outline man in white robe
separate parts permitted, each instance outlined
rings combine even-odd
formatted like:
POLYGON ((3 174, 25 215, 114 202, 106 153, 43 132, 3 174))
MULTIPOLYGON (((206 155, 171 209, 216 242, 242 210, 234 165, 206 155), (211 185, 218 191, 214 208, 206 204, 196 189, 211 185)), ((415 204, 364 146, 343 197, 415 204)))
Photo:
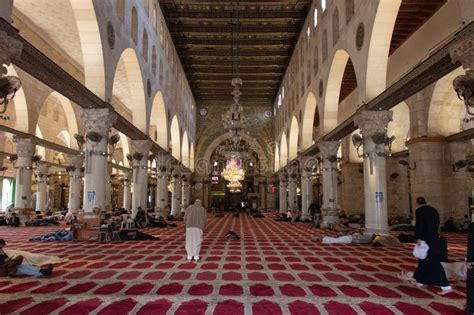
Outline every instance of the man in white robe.
POLYGON ((201 206, 201 201, 197 198, 193 205, 188 206, 185 212, 184 220, 186 225, 186 241, 185 246, 187 253, 187 260, 192 262, 193 258, 196 262, 201 258, 199 257, 203 233, 203 231, 207 225, 207 213, 205 208, 201 206))

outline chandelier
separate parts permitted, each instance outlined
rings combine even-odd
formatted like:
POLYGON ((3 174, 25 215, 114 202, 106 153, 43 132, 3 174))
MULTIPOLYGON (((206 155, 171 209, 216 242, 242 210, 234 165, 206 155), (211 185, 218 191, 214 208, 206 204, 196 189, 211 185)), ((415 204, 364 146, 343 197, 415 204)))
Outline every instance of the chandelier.
POLYGON ((245 173, 240 167, 237 163, 235 157, 231 157, 231 158, 225 169, 222 171, 221 176, 226 180, 230 182, 235 181, 239 181, 244 180, 245 176, 245 173))
POLYGON ((230 182, 227 186, 229 189, 231 193, 237 193, 241 192, 242 186, 242 184, 237 180, 232 180, 234 181, 230 181, 230 182))

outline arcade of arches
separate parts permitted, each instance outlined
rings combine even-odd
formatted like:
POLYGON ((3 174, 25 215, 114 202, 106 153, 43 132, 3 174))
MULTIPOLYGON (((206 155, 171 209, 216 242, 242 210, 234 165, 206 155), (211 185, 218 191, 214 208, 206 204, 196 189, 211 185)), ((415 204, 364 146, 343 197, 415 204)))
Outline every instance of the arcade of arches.
MULTIPOLYGON (((70 262, 57 264, 58 279, 13 278, 0 283, 0 313, 37 314, 46 309, 55 314, 164 313, 225 313, 280 313, 455 314, 463 308, 465 284, 457 283, 453 294, 440 298, 428 289, 413 288, 396 278, 396 271, 412 271, 417 266, 408 246, 383 250, 353 247, 321 246, 312 236, 328 236, 333 228, 357 228, 367 234, 389 235, 393 225, 411 220, 417 207, 416 198, 422 196, 438 210, 442 224, 450 218, 457 227, 474 217, 474 93, 474 3, 470 0, 318 0, 276 1, 73 0, 1 0, 0 5, 0 90, 3 102, 0 107, 0 216, 12 210, 20 219, 19 233, 0 226, 0 237, 22 250, 58 255, 70 262), (179 227, 145 228, 141 231, 160 237, 156 243, 129 243, 97 244, 82 240, 75 243, 80 250, 67 252, 65 244, 34 248, 26 239, 58 229, 23 227, 37 215, 70 213, 87 223, 123 207, 134 219, 140 207, 148 210, 149 217, 174 219, 179 227), (232 138, 223 123, 235 99, 231 82, 236 76, 242 79, 240 102, 245 116, 240 142, 244 152, 236 158, 245 175, 240 191, 230 191, 221 173, 230 162, 225 152, 232 138), (197 198, 209 209, 210 225, 203 244, 203 261, 196 265, 177 262, 185 256, 181 214, 197 198), (6 75, 21 79, 21 88, 7 96, 6 75), (234 229, 244 237, 235 243, 223 242, 225 231, 234 229), (296 225, 272 219, 289 215, 300 217, 296 225), (317 228, 310 205, 322 209, 317 228), (243 208, 240 217, 228 213, 243 208), (264 218, 255 219, 251 214, 262 214, 264 218)), ((447 234, 451 259, 461 261, 466 253, 466 235, 447 234)))

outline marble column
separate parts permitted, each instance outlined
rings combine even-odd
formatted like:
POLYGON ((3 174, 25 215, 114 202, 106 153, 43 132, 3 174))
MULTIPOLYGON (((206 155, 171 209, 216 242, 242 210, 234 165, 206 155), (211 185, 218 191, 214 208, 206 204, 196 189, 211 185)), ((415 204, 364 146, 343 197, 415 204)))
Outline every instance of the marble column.
POLYGON ((106 190, 105 205, 107 210, 111 210, 112 206, 112 177, 111 179, 112 171, 112 164, 109 160, 107 164, 106 177, 107 178, 106 185, 106 190))
POLYGON ((132 196, 131 191, 131 186, 132 172, 129 171, 125 171, 123 175, 124 175, 123 182, 123 203, 122 207, 127 210, 131 210, 131 200, 132 196))
POLYGON ((84 185, 83 204, 83 209, 86 216, 94 216, 94 208, 99 208, 101 212, 105 211, 106 187, 108 180, 106 176, 108 157, 108 136, 111 128, 116 119, 116 115, 108 109, 84 109, 80 116, 84 123, 86 130, 85 163, 84 185))
POLYGON ((148 161, 149 151, 151 147, 151 142, 148 140, 134 140, 131 142, 133 161, 133 183, 132 206, 132 218, 135 218, 139 207, 146 211, 147 207, 148 176, 148 161))
POLYGON ((36 170, 36 175, 37 191, 35 211, 45 211, 47 207, 47 198, 48 186, 47 179, 49 168, 50 167, 46 164, 42 163, 38 163, 36 170))
POLYGON ((177 217, 180 213, 180 197, 179 199, 180 191, 180 177, 179 173, 175 170, 172 171, 171 180, 172 190, 171 211, 171 215, 177 217))
POLYGON ((390 111, 370 111, 364 110, 357 115, 354 120, 355 125, 360 128, 363 140, 364 180, 364 196, 365 218, 365 234, 388 234, 387 194, 386 173, 386 162, 385 139, 387 136, 387 127, 392 118, 393 113, 390 111))
POLYGON ((298 208, 297 199, 297 189, 298 175, 295 173, 290 173, 288 177, 288 209, 292 210, 296 210, 298 208))
POLYGON ((309 207, 313 201, 313 191, 312 172, 311 168, 307 167, 304 167, 302 171, 301 177, 302 199, 302 204, 301 221, 307 220, 311 220, 310 219, 309 207))
POLYGON ((190 205, 191 199, 191 187, 189 175, 182 178, 182 179, 181 202, 181 211, 184 212, 186 208, 190 205))
POLYGON ((72 164, 72 166, 69 172, 69 191, 68 212, 75 214, 77 214, 80 208, 81 204, 81 191, 82 181, 81 170, 83 163, 84 159, 82 155, 76 155, 70 157, 72 164))
POLYGON ((340 141, 321 141, 318 145, 322 161, 321 173, 322 177, 322 195, 323 197, 321 209, 321 227, 328 228, 334 224, 339 222, 338 212, 338 208, 337 173, 337 152, 340 145, 340 141))
POLYGON ((156 207, 155 211, 158 217, 161 216, 164 218, 166 218, 169 212, 168 191, 169 172, 166 165, 162 165, 157 167, 157 172, 156 203, 155 201, 156 207))
POLYGON ((32 190, 31 192, 32 180, 32 158, 35 152, 35 145, 31 139, 19 138, 15 138, 16 146, 16 150, 18 158, 15 164, 15 168, 17 169, 16 175, 15 200, 15 205, 14 205, 16 209, 32 209, 31 198, 32 190))
POLYGON ((280 214, 286 214, 288 209, 288 203, 287 192, 288 184, 287 177, 286 173, 279 173, 279 210, 280 214))

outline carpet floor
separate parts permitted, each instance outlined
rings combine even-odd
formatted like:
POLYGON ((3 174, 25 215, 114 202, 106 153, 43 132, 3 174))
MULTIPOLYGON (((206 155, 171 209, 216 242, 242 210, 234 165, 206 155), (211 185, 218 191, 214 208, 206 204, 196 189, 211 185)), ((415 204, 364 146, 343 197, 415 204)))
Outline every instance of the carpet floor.
MULTIPOLYGON (((57 230, 58 228, 20 228, 0 227, 0 238, 6 239, 9 248, 69 258, 69 262, 57 265, 52 276, 0 278, 0 314, 209 314, 323 314, 336 315, 369 314, 383 315, 388 314, 462 314, 465 301, 465 283, 453 283, 454 292, 443 297, 436 295, 437 288, 419 289, 399 280, 395 275, 400 271, 414 271, 417 262, 411 255, 412 244, 399 248, 351 244, 345 245, 325 245, 311 240, 311 236, 324 236, 329 232, 316 229, 302 223, 291 224, 266 218, 255 219, 245 215, 235 218, 228 214, 222 218, 211 218, 202 243, 202 262, 192 263, 185 262, 184 229, 181 222, 176 228, 145 228, 144 232, 159 236, 160 240, 120 242, 101 244, 93 242, 28 242, 29 237, 57 230), (236 231, 243 238, 239 241, 225 240, 223 236, 229 230, 236 231)), ((463 261, 466 249, 466 234, 448 234, 450 261, 463 261)))

